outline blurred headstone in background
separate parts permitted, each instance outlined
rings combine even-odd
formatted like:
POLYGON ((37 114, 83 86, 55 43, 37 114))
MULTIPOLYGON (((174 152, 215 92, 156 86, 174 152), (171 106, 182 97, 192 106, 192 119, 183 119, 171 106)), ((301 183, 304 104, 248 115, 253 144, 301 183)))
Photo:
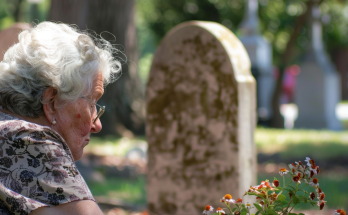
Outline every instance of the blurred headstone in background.
POLYGON ((189 214, 201 214, 206 204, 215 202, 225 194, 230 193, 235 199, 240 198, 251 185, 256 183, 256 150, 254 142, 254 130, 256 122, 256 102, 255 81, 250 72, 250 60, 242 44, 234 34, 222 25, 211 22, 192 21, 181 24, 173 28, 163 39, 155 54, 147 86, 146 102, 147 106, 146 135, 148 143, 148 163, 147 184, 148 208, 151 213, 176 215, 189 214))
POLYGON ((4 56, 4 54, 8 49, 9 48, 16 43, 18 43, 18 35, 21 31, 26 30, 31 28, 31 25, 24 23, 15 23, 15 24, 8 28, 1 31, 0 32, 0 61, 2 61, 4 56))
POLYGON ((295 91, 295 102, 298 107, 298 117, 295 123, 295 128, 325 129, 341 130, 342 126, 336 115, 336 107, 341 98, 340 91, 340 80, 339 75, 336 71, 325 50, 322 38, 322 30, 321 17, 319 5, 314 5, 312 11, 311 22, 311 43, 301 65, 301 71, 297 78, 297 83, 295 91))
POLYGON ((240 39, 247 51, 250 58, 252 75, 255 77, 257 84, 257 98, 258 120, 258 124, 265 126, 269 126, 270 120, 272 116, 272 112, 271 105, 274 87, 275 85, 275 80, 273 76, 272 53, 272 47, 259 32, 258 4, 258 0, 248 0, 245 2, 246 6, 245 17, 240 27, 243 33, 243 35, 240 39))

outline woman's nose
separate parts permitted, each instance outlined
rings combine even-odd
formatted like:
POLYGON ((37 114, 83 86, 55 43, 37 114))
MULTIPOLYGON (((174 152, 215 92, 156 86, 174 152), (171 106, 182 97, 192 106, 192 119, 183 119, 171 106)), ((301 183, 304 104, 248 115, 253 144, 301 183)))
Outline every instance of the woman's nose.
POLYGON ((99 118, 93 123, 92 124, 91 132, 93 133, 97 133, 101 131, 102 127, 102 125, 100 120, 99 118))

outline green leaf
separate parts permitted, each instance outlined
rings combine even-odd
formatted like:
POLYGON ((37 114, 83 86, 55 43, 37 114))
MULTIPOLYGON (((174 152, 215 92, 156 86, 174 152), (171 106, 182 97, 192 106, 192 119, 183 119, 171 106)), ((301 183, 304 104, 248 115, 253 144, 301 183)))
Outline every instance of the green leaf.
POLYGON ((284 189, 287 190, 289 192, 293 192, 293 190, 289 189, 284 189))
POLYGON ((257 215, 262 212, 258 211, 257 211, 255 215, 257 215))
POLYGON ((263 210, 261 206, 259 204, 255 203, 252 204, 260 211, 262 211, 263 210))
POLYGON ((232 209, 232 212, 234 212, 237 208, 236 207, 232 209))
POLYGON ((297 189, 290 185, 288 186, 294 189, 292 190, 296 190, 297 189))
POLYGON ((241 212, 247 212, 247 210, 245 208, 240 211, 241 212))
POLYGON ((306 214, 300 213, 298 214, 300 215, 304 215, 306 214))
POLYGON ((262 196, 254 193, 248 192, 248 195, 254 195, 259 197, 263 199, 264 200, 266 199, 262 196))
POLYGON ((295 205, 299 203, 300 201, 300 199, 296 196, 291 197, 293 198, 293 202, 295 205))
POLYGON ((286 200, 286 196, 282 194, 278 195, 278 198, 277 199, 282 202, 282 201, 286 200))
POLYGON ((241 212, 241 215, 247 215, 247 212, 241 212))
POLYGON ((274 180, 277 180, 276 176, 275 178, 274 176, 274 180))
POLYGON ((298 215, 295 213, 290 213, 287 215, 298 215))

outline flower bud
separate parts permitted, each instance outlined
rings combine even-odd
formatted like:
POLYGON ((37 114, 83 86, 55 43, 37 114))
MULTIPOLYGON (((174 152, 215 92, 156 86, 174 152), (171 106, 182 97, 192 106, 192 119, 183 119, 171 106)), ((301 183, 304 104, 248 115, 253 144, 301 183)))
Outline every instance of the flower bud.
POLYGON ((279 187, 280 184, 279 180, 275 180, 274 179, 273 184, 275 187, 279 187))
POLYGON ((316 193, 312 192, 310 194, 310 199, 313 200, 315 199, 315 194, 316 193))

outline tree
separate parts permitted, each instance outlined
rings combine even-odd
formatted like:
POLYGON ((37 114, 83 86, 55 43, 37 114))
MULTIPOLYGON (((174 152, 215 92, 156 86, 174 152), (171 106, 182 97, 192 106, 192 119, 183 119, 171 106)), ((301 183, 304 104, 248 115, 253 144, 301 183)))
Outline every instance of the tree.
MULTIPOLYGON (((324 26, 323 34, 324 40, 328 49, 331 53, 332 57, 338 68, 342 68, 342 72, 347 76, 348 64, 346 60, 347 58, 348 37, 346 37, 348 18, 345 11, 348 6, 348 2, 341 0, 294 0, 290 1, 272 0, 259 0, 259 4, 260 30, 262 35, 271 43, 273 52, 273 63, 280 71, 273 97, 273 118, 271 121, 271 127, 283 127, 282 117, 279 111, 279 102, 282 90, 282 84, 284 69, 290 65, 299 63, 304 52, 309 44, 308 26, 306 20, 311 11, 312 3, 319 3, 323 16, 323 20, 327 19, 331 16, 331 23, 324 26)), ((232 30, 238 36, 240 35, 239 26, 244 15, 244 5, 245 1, 237 0, 233 1, 223 0, 179 0, 175 1, 149 0, 145 2, 153 8, 143 6, 139 8, 146 24, 156 36, 157 43, 172 27, 182 22, 190 20, 203 20, 219 22, 232 30)), ((142 0, 138 4, 144 4, 142 0)), ((346 87, 346 91, 348 95, 348 88, 346 87)), ((347 86, 346 83, 341 86, 347 86)))
POLYGON ((52 0, 51 5, 49 20, 58 21, 76 25, 82 30, 91 30, 114 44, 120 51, 124 51, 124 55, 116 55, 120 60, 127 56, 128 61, 123 63, 122 72, 122 76, 114 83, 107 86, 104 94, 99 103, 106 106, 106 111, 101 118, 103 124, 103 128, 99 135, 114 134, 126 135, 131 136, 133 133, 138 134, 144 134, 144 117, 145 113, 144 106, 144 90, 137 74, 137 65, 138 53, 136 39, 136 34, 134 16, 134 0, 105 0, 101 1, 95 0, 52 0))

